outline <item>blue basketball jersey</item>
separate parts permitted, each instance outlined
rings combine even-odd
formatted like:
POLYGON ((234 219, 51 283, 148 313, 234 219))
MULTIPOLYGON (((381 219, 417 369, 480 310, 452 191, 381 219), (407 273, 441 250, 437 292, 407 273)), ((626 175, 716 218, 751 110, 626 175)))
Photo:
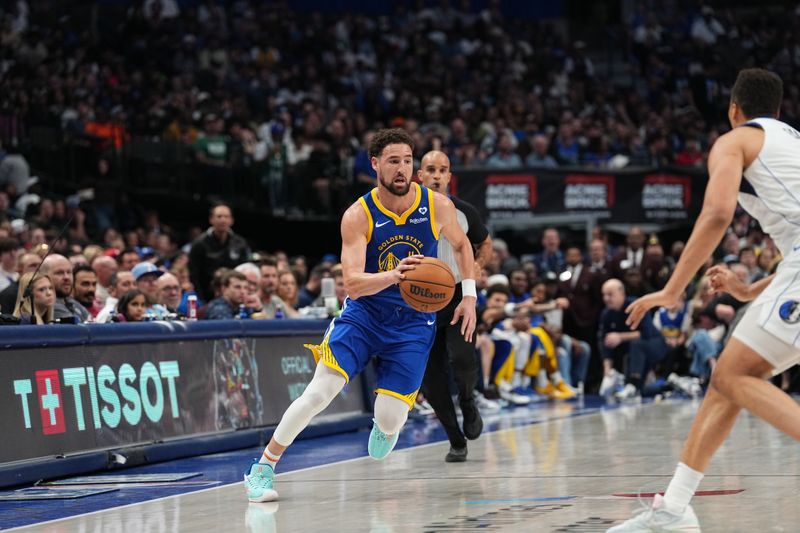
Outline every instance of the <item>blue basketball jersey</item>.
POLYGON ((688 304, 685 302, 683 308, 681 309, 672 316, 668 309, 661 307, 658 312, 661 326, 661 333, 666 338, 678 338, 681 333, 681 328, 686 316, 688 304))
MULTIPOLYGON (((398 215, 387 209, 380 202, 377 195, 377 188, 358 199, 367 214, 369 227, 367 237, 365 272, 370 273, 392 271, 404 257, 417 254, 433 257, 437 257, 437 248, 439 235, 436 226, 434 208, 433 191, 416 183, 412 183, 411 187, 415 194, 415 200, 405 213, 398 215)), ((360 298, 382 305, 407 306, 402 297, 397 285, 393 285, 376 294, 360 298)))

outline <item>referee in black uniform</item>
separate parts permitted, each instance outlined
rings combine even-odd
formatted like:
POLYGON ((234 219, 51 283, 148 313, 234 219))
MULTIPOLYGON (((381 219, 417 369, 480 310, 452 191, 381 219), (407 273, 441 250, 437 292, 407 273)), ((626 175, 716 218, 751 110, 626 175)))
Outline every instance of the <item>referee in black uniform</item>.
MULTIPOLYGON (((423 391, 448 435, 451 447, 445 459, 448 462, 461 462, 467 459, 467 439, 477 439, 483 429, 483 423, 473 397, 473 391, 477 382, 478 372, 474 335, 471 342, 465 341, 460 331, 461 324, 450 325, 455 309, 462 299, 459 271, 451 244, 441 237, 438 246, 438 257, 449 265, 456 277, 456 290, 450 303, 437 313, 437 330, 423 381, 423 391), (459 427, 454 405, 449 390, 449 370, 450 366, 457 386, 463 418, 463 430, 459 427)), ((475 279, 480 278, 480 269, 491 259, 492 247, 491 238, 475 207, 455 197, 451 197, 457 211, 457 221, 475 248, 475 279)), ((429 151, 422 159, 418 175, 424 186, 446 195, 451 176, 449 157, 441 151, 429 151)))

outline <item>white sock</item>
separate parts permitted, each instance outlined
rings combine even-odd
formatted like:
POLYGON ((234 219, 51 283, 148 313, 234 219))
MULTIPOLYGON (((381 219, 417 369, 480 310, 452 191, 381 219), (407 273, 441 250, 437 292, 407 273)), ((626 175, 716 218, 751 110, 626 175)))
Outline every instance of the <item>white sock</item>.
POLYGON ((546 388, 549 383, 546 371, 545 370, 541 370, 537 375, 537 386, 541 388, 542 389, 546 388))
POLYGON ((269 464, 272 468, 274 472, 277 463, 280 459, 282 455, 276 455, 269 451, 266 447, 259 461, 260 464, 269 464))
POLYGON ((677 466, 675 473, 664 495, 664 503, 669 510, 682 513, 694 495, 704 475, 704 474, 693 469, 681 462, 677 466))
POLYGON ((550 376, 552 383, 556 384, 556 385, 564 380, 562 376, 559 371, 554 371, 550 376))

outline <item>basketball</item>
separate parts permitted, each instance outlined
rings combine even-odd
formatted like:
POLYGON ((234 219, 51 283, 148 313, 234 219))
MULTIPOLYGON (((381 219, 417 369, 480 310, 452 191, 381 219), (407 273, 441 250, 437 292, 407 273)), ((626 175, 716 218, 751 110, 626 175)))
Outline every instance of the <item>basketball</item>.
POLYGON ((399 283, 400 292, 406 303, 417 311, 424 312, 437 312, 446 306, 452 298, 455 290, 455 278, 447 264, 436 258, 425 256, 413 270, 404 271, 405 279, 399 283))

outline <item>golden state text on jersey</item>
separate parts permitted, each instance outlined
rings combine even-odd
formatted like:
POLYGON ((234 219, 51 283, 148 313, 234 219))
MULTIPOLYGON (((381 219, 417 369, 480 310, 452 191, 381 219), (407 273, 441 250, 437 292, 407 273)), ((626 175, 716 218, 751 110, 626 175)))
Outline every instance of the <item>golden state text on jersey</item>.
MULTIPOLYGON (((365 272, 374 273, 393 270, 406 257, 416 254, 433 257, 437 257, 437 248, 439 235, 436 226, 433 191, 416 183, 412 183, 411 187, 415 194, 415 198, 411 206, 403 214, 398 215, 385 208, 378 198, 376 188, 358 200, 367 214, 368 225, 365 272)), ((397 286, 393 285, 374 295, 363 297, 375 303, 390 305, 406 306, 397 286)))

